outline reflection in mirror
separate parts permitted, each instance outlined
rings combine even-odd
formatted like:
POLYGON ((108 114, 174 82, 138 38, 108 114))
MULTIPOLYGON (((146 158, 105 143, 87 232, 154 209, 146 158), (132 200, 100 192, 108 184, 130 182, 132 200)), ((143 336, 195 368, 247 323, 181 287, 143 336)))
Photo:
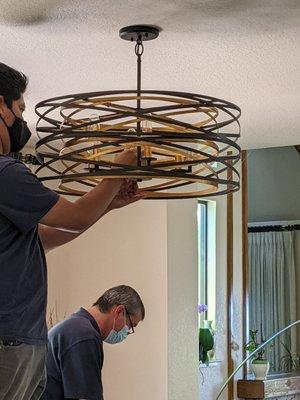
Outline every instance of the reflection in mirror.
MULTIPOLYGON (((248 316, 248 330, 258 331, 257 335, 258 341, 265 340, 284 327, 300 318, 300 192, 300 155, 296 145, 285 147, 251 150, 247 152, 248 186, 248 278, 249 291, 248 316)), ((300 328, 295 328, 275 341, 273 345, 268 347, 264 356, 270 364, 270 373, 300 373, 300 328)))

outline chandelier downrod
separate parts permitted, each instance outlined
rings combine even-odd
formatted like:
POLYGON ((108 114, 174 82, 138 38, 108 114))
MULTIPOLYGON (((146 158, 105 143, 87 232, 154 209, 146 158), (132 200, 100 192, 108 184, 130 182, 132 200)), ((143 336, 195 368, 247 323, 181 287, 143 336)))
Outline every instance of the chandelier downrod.
MULTIPOLYGON (((139 115, 141 108, 141 57, 143 53, 144 48, 143 47, 142 38, 140 34, 137 40, 135 48, 135 53, 137 56, 137 111, 139 115)), ((137 148, 137 165, 141 167, 141 158, 142 154, 140 145, 137 148)), ((141 133, 141 122, 139 118, 137 120, 137 133, 140 137, 141 133)))
MULTIPOLYGON (((135 25, 122 28, 119 32, 120 37, 125 40, 134 41, 136 42, 135 49, 135 53, 137 57, 137 115, 140 116, 141 106, 141 57, 144 51, 143 41, 147 41, 155 39, 158 37, 160 29, 158 27, 145 25, 135 25)), ((142 165, 142 151, 141 146, 137 146, 137 165, 140 166, 142 165)), ((136 134, 141 137, 142 134, 141 119, 137 117, 136 130, 136 134)))

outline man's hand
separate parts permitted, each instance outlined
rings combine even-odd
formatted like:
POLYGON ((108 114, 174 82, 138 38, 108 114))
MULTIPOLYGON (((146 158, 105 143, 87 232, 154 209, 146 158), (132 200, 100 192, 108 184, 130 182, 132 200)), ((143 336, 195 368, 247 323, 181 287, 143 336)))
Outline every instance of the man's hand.
POLYGON ((120 208, 137 201, 146 198, 146 194, 138 191, 138 186, 136 182, 136 181, 125 179, 118 193, 111 203, 109 207, 110 210, 120 208))
POLYGON ((125 150, 115 156, 114 162, 118 164, 135 165, 137 165, 137 154, 136 150, 125 150))

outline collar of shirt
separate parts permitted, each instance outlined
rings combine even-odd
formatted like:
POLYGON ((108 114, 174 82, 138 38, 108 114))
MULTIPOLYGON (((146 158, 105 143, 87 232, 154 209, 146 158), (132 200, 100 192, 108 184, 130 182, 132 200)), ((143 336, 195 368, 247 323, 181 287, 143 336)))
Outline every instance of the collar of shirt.
POLYGON ((86 318, 90 321, 92 325, 99 334, 101 338, 101 333, 98 325, 96 321, 92 315, 85 309, 82 306, 75 314, 75 315, 86 318))

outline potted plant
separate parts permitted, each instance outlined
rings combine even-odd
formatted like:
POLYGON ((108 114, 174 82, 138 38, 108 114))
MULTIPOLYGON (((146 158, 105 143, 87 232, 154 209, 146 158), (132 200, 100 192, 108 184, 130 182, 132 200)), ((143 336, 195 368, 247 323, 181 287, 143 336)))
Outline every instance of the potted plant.
MULTIPOLYGON (((210 328, 208 327, 200 327, 199 330, 199 360, 203 363, 207 364, 210 362, 208 352, 213 349, 214 345, 214 340, 212 332, 210 328)), ((199 314, 207 312, 207 306, 203 304, 198 305, 198 310, 199 314)))
MULTIPOLYGON (((265 380, 270 368, 270 364, 265 355, 265 349, 263 348, 256 353, 250 361, 251 369, 254 375, 256 380, 265 380)), ((260 345, 264 343, 263 337, 259 342, 258 335, 258 330, 250 330, 249 333, 250 338, 249 342, 245 346, 245 350, 251 353, 257 349, 260 345)))

